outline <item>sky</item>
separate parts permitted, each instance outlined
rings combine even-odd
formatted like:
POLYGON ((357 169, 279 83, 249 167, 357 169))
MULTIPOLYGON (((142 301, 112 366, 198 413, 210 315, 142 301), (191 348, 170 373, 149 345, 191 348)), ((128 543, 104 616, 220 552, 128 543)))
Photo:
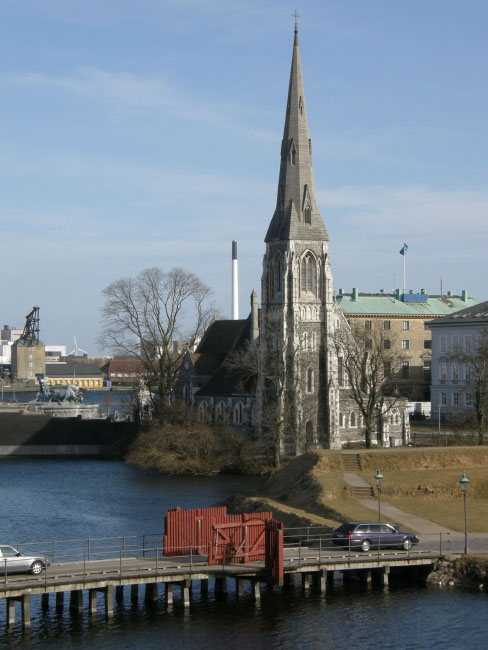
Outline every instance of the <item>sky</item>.
POLYGON ((212 290, 216 309, 229 318, 231 309, 231 241, 238 240, 241 318, 248 315, 250 291, 260 289, 264 237, 275 207, 282 135, 293 40, 293 11, 298 10, 299 37, 318 205, 328 231, 335 290, 390 291, 403 285, 403 258, 398 251, 408 243, 406 288, 438 294, 442 288, 487 301, 488 169, 488 87, 486 81, 488 3, 483 0, 304 0, 296 5, 269 0, 0 0, 0 248, 2 259, 0 323, 22 328, 32 306, 40 306, 41 338, 45 344, 77 345, 92 354, 104 352, 98 344, 103 288, 121 277, 131 277, 152 265, 167 270, 179 266, 198 275, 212 290))

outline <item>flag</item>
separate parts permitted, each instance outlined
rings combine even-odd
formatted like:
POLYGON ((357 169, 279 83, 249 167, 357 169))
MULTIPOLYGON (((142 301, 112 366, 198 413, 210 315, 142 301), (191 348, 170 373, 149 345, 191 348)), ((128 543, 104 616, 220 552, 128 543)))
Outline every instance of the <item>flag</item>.
POLYGON ((408 248, 407 244, 404 241, 404 244, 402 248, 399 252, 401 255, 405 255, 406 252, 408 248))

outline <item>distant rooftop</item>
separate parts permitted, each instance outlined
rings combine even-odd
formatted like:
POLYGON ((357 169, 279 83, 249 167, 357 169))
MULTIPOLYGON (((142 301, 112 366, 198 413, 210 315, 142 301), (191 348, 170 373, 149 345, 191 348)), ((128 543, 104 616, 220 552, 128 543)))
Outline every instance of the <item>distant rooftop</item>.
POLYGON ((486 301, 469 307, 439 319, 435 323, 436 326, 460 324, 460 325, 481 324, 485 327, 488 323, 488 301, 486 301))
POLYGON ((477 305, 478 301, 469 297, 467 291, 463 290, 461 295, 453 295, 451 291, 444 295, 430 295, 423 289, 419 292, 410 291, 404 294, 398 289, 393 293, 382 291, 375 293, 362 293, 355 287, 351 293, 347 295, 341 288, 336 296, 337 303, 346 316, 382 316, 418 318, 425 318, 446 316, 463 309, 477 305))

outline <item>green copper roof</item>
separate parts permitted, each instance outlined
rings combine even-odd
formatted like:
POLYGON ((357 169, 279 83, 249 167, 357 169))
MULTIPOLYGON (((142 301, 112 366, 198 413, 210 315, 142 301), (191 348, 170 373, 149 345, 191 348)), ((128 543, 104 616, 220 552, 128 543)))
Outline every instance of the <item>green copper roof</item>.
POLYGON ((335 297, 342 312, 347 316, 368 316, 398 316, 428 318, 448 315, 462 309, 476 305, 478 301, 467 296, 465 300, 459 296, 428 296, 425 302, 404 302, 391 294, 365 294, 357 293, 355 299, 353 294, 340 294, 335 297))

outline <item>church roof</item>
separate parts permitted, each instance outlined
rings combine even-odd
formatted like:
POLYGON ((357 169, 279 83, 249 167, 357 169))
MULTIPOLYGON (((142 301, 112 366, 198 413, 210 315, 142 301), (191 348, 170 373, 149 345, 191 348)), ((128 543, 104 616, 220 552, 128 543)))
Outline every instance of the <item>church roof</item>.
POLYGON ((210 326, 197 350, 198 354, 201 350, 208 354, 212 354, 219 357, 220 361, 219 366, 206 384, 197 391, 196 396, 226 396, 238 393, 248 392, 248 388, 243 385, 242 378, 238 377, 237 373, 226 366, 225 361, 228 355, 234 350, 249 341, 250 335, 251 320, 250 316, 244 320, 236 320, 216 321, 210 326))
POLYGON ((287 240, 328 241, 328 234, 316 204, 312 163, 311 141, 309 135, 297 31, 296 25, 284 130, 281 151, 281 160, 276 208, 264 242, 287 240))

